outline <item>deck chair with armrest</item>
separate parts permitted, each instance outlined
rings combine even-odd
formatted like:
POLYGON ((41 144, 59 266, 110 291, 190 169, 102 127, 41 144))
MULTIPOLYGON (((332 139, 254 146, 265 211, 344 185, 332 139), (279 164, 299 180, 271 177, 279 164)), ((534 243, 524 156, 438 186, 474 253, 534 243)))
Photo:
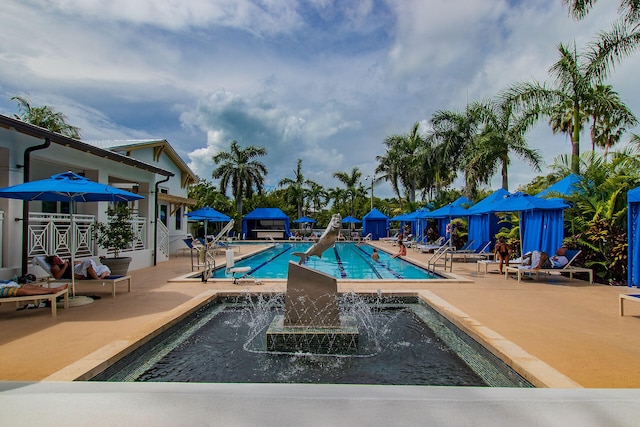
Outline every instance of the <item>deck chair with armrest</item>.
POLYGON ((446 243, 444 237, 440 237, 437 239, 432 243, 430 244, 414 245, 415 249, 423 253, 432 252, 446 245, 448 245, 449 241, 447 239, 446 243))
POLYGON ((589 268, 578 267, 571 265, 582 251, 578 250, 567 249, 565 255, 569 262, 563 268, 549 268, 533 269, 533 266, 529 265, 513 266, 509 266, 505 268, 505 280, 509 278, 509 273, 515 273, 519 284, 524 275, 536 275, 536 279, 538 279, 540 273, 548 274, 557 273, 563 274, 568 273, 570 279, 573 279, 573 274, 578 273, 587 273, 589 277, 589 283, 593 283, 593 270, 589 268))
MULTIPOLYGON (((112 275, 101 279, 76 279, 74 282, 76 286, 84 284, 99 284, 103 286, 109 284, 111 287, 111 291, 112 297, 116 298, 116 284, 123 283, 127 284, 127 291, 131 293, 131 275, 120 276, 112 275)), ((55 279, 51 272, 51 265, 46 261, 45 256, 34 256, 32 259, 32 264, 38 266, 44 270, 49 277, 48 280, 49 283, 71 283, 71 279, 55 279)))
POLYGON ((460 256, 464 258, 465 262, 469 260, 485 260, 493 257, 493 252, 491 252, 491 245, 492 241, 486 241, 481 245, 474 251, 468 251, 459 253, 460 256))

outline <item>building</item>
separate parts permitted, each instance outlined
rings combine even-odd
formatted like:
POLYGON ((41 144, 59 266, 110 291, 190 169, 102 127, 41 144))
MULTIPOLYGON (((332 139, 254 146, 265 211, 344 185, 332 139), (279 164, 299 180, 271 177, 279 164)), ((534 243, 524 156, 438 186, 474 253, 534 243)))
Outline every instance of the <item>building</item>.
MULTIPOLYGON (((134 222, 136 237, 125 254, 132 257, 131 269, 143 268, 165 260, 178 248, 187 232, 184 217, 186 207, 194 205, 195 201, 187 198, 188 186, 198 179, 166 140, 140 141, 113 141, 88 143, 69 138, 0 114, 0 188, 47 178, 57 173, 71 171, 93 180, 140 194, 145 198, 130 204, 135 213, 134 222)), ((24 271, 31 256, 55 253, 63 255, 70 253, 69 203, 36 201, 32 202, 0 198, 0 279, 10 278, 24 271)), ((75 244, 77 257, 105 255, 104 250, 96 248, 90 226, 96 221, 106 221, 107 202, 77 203, 74 208, 75 244)))

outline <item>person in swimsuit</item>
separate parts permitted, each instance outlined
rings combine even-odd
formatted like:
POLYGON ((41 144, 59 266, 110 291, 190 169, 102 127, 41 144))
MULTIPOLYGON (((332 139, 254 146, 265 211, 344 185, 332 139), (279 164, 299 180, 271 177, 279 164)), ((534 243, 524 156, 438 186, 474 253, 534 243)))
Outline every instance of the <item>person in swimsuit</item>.
POLYGON ((509 265, 509 262, 511 250, 510 246, 507 244, 505 238, 501 237, 495 247, 494 252, 494 259, 498 260, 500 261, 499 268, 500 274, 503 274, 503 264, 507 266, 509 265))

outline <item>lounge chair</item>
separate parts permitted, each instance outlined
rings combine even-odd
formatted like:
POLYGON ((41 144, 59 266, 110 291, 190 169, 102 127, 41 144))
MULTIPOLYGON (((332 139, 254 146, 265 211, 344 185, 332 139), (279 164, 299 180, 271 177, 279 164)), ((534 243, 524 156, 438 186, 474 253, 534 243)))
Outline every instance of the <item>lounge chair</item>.
POLYGON ((589 283, 593 283, 593 270, 589 268, 585 268, 572 266, 572 264, 581 252, 581 250, 573 250, 567 249, 565 255, 568 260, 568 262, 563 268, 533 269, 531 265, 527 266, 509 266, 505 268, 505 280, 509 278, 509 273, 516 273, 517 279, 519 284, 525 274, 536 274, 536 279, 538 278, 540 273, 548 274, 553 273, 568 273, 570 279, 573 279, 573 274, 578 273, 587 273, 589 276, 589 283))
POLYGON ((472 260, 485 260, 493 257, 493 252, 491 252, 491 241, 487 241, 482 244, 479 248, 474 251, 470 251, 464 252, 457 254, 464 258, 465 263, 466 262, 471 259, 472 260))
MULTIPOLYGON (((123 283, 127 283, 127 291, 131 292, 131 275, 119 276, 111 275, 113 276, 108 276, 102 279, 79 279, 74 281, 75 285, 82 284, 99 284, 103 286, 107 284, 111 284, 111 289, 112 297, 116 298, 116 284, 123 283)), ((51 270, 51 266, 46 261, 44 256, 34 256, 32 259, 32 263, 43 269, 49 277, 48 280, 49 283, 71 283, 71 279, 54 279, 51 270)))
POLYGON ((476 241, 474 240, 470 240, 465 243, 460 249, 458 249, 451 251, 452 254, 456 254, 473 253, 477 251, 469 248, 476 241))
POLYGON ((63 297, 63 306, 65 309, 69 307, 69 296, 68 294, 69 288, 66 288, 54 294, 44 294, 38 295, 20 296, 4 297, 0 297, 0 303, 12 302, 16 302, 18 306, 22 302, 31 301, 38 305, 40 301, 45 300, 49 301, 49 304, 51 308, 51 316, 55 318, 57 315, 57 297, 63 297))
POLYGON ((445 237, 440 237, 432 243, 430 244, 414 245, 415 249, 423 253, 432 252, 448 244, 450 242, 448 241, 444 241, 445 237))

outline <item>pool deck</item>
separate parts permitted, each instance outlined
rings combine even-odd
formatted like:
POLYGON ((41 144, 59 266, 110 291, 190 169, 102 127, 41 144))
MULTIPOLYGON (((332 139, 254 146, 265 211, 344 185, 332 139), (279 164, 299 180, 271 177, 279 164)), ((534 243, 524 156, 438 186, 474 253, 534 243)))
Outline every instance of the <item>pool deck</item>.
MULTIPOLYGON (((539 280, 526 280, 520 284, 514 279, 506 280, 496 273, 477 273, 476 262, 454 263, 453 273, 466 280, 457 282, 409 283, 396 282, 374 283, 347 282, 340 285, 340 291, 399 293, 424 292, 486 330, 487 335, 496 335, 543 364, 560 373, 559 387, 578 387, 604 389, 640 389, 640 304, 627 304, 624 317, 619 316, 619 293, 639 293, 636 288, 590 285, 587 281, 554 276, 539 280)), ((284 290, 284 283, 255 284, 247 281, 235 285, 229 282, 169 280, 191 272, 189 256, 175 256, 157 266, 130 272, 133 278, 131 294, 119 288, 116 299, 111 297, 108 289, 95 285, 78 286, 78 294, 102 296, 92 304, 58 310, 58 318, 51 318, 49 309, 16 310, 13 303, 0 304, 0 361, 0 380, 5 381, 66 381, 80 377, 103 360, 125 350, 130 343, 142 339, 171 319, 179 317, 216 293, 273 292, 284 290)), ((429 256, 409 249, 407 258, 424 264, 429 256)), ((376 245, 392 253, 395 248, 391 244, 381 242, 376 245)), ((243 254, 252 249, 243 245, 243 254)), ((0 409, 3 400, 0 394, 0 409)))

